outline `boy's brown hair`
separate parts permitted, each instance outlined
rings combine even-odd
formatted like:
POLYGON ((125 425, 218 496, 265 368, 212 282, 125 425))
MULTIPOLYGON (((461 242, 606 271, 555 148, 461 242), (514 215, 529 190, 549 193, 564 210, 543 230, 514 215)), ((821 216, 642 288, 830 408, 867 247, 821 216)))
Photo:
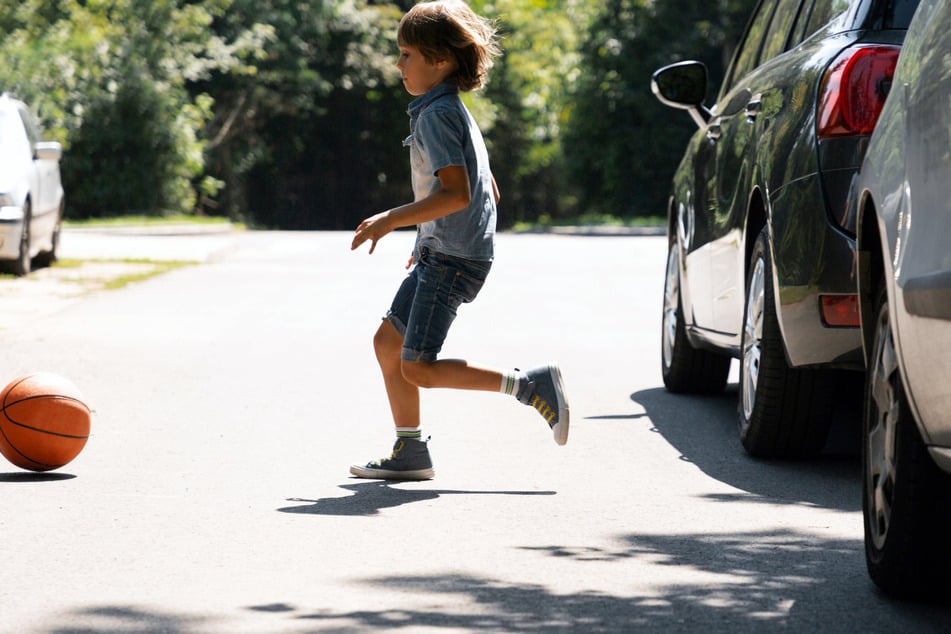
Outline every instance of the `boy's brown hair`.
POLYGON ((490 21, 479 16, 462 0, 435 0, 417 4, 405 14, 400 22, 397 35, 398 43, 416 48, 431 63, 448 60, 456 61, 456 71, 447 79, 456 83, 461 91, 473 91, 485 85, 489 69, 493 66, 493 58, 501 54, 501 50, 496 40, 496 29, 490 21))

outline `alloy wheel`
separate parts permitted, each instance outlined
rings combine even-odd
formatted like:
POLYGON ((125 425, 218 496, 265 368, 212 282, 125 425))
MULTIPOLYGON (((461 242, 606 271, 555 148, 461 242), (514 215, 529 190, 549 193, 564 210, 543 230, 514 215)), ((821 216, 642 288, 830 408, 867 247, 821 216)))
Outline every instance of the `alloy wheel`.
POLYGON ((744 320, 744 328, 742 358, 742 393, 743 409, 746 421, 751 418, 755 403, 759 374, 763 327, 765 295, 765 263, 763 258, 758 258, 755 262, 749 286, 749 295, 744 320))
POLYGON ((676 248, 672 246, 669 252, 667 266, 664 295, 662 338, 662 350, 664 367, 669 368, 673 362, 673 358, 678 320, 679 286, 679 273, 678 256, 676 248))
POLYGON ((889 526, 894 493, 896 466, 896 439, 900 410, 899 397, 895 388, 896 374, 898 370, 897 359, 889 325, 888 309, 886 304, 880 313, 875 335, 873 364, 870 369, 867 411, 866 446, 867 457, 866 464, 867 490, 869 515, 868 522, 871 536, 876 548, 883 549, 889 526))

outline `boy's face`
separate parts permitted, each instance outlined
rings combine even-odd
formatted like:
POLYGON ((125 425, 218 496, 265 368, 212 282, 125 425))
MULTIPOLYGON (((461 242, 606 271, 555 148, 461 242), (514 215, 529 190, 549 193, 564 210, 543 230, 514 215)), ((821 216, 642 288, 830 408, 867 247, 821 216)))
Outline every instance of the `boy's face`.
POLYGON ((416 47, 400 44, 399 48, 400 54, 396 66, 401 72, 404 87, 412 96, 419 96, 446 80, 454 69, 452 62, 444 60, 433 63, 427 60, 416 47))

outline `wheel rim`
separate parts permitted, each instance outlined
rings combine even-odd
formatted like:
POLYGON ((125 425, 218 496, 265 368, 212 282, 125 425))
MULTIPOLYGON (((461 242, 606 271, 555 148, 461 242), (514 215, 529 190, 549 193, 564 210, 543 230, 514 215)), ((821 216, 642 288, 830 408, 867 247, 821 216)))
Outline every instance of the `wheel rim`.
POLYGON ((744 416, 748 421, 751 417, 755 403, 760 365, 764 307, 765 303, 765 263, 763 258, 758 258, 755 263, 749 287, 749 294, 744 319, 744 326, 742 360, 742 397, 744 416))
POLYGON ((899 396, 897 392, 897 360, 890 329, 887 305, 883 305, 876 328, 873 363, 870 369, 867 410, 866 435, 866 488, 869 530, 876 549, 882 549, 888 532, 894 493, 896 454, 896 435, 900 412, 899 396))
POLYGON ((669 368, 672 363, 678 320, 679 280, 679 270, 677 250, 672 246, 669 253, 668 257, 664 296, 662 348, 664 367, 669 368))

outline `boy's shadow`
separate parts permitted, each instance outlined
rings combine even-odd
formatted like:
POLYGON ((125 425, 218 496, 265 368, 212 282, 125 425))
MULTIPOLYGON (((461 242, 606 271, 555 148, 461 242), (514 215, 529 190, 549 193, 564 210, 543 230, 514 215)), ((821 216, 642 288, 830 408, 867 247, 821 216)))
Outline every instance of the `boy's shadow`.
POLYGON ((340 488, 353 491, 355 495, 314 500, 295 498, 288 498, 289 502, 305 503, 300 505, 278 508, 278 512, 302 514, 345 516, 370 516, 378 514, 381 509, 395 507, 411 503, 435 499, 443 495, 518 495, 523 496, 556 495, 555 491, 474 491, 429 489, 417 490, 394 487, 390 481, 369 481, 353 484, 341 485, 340 488))

